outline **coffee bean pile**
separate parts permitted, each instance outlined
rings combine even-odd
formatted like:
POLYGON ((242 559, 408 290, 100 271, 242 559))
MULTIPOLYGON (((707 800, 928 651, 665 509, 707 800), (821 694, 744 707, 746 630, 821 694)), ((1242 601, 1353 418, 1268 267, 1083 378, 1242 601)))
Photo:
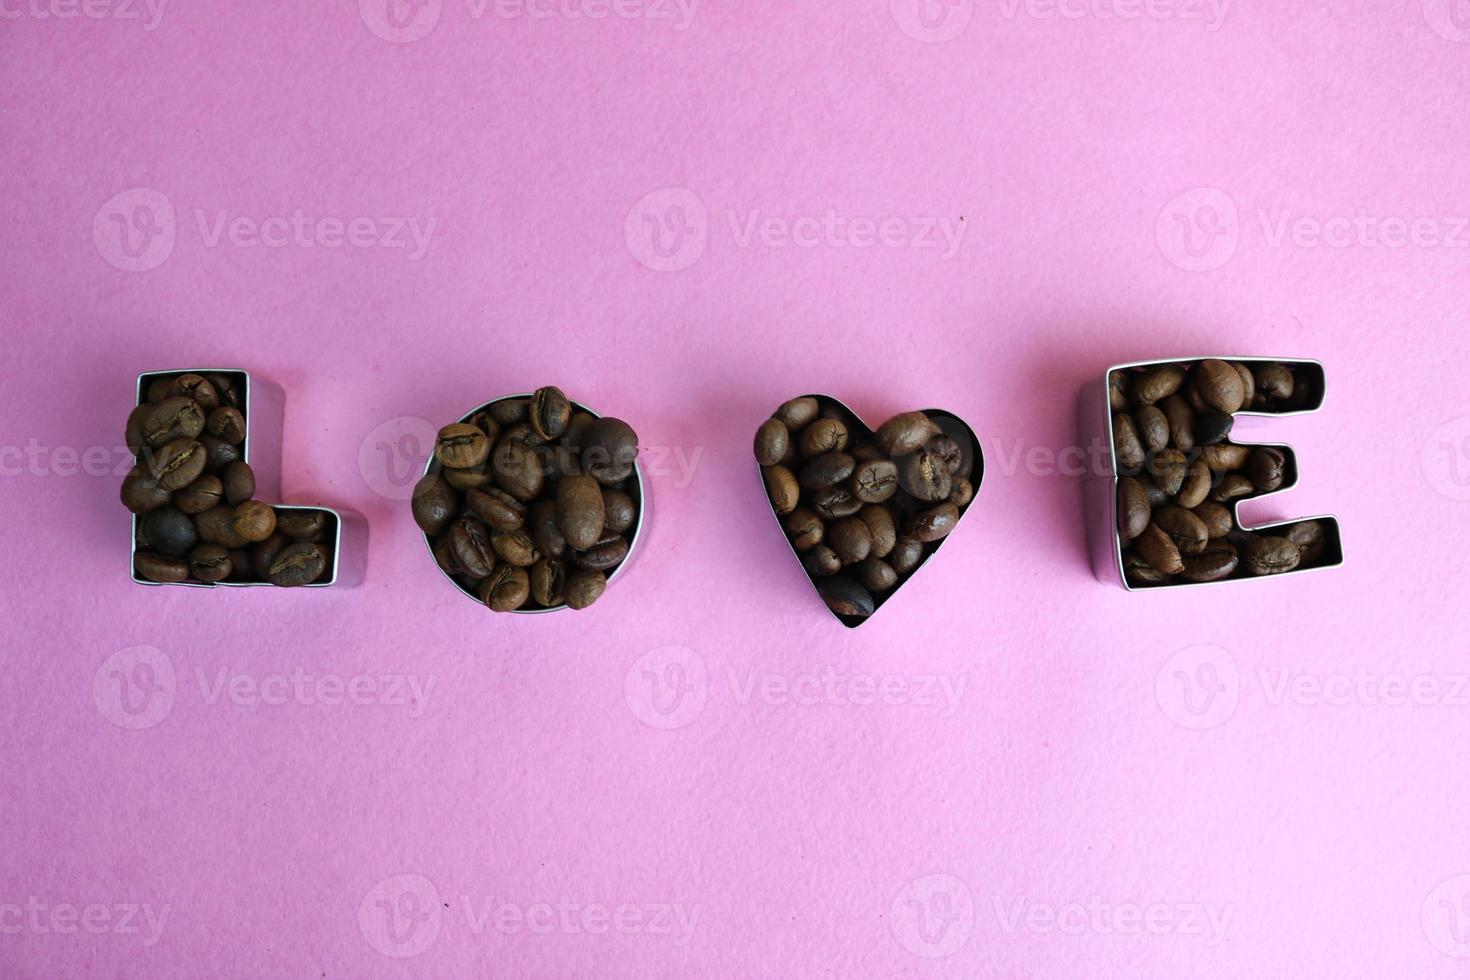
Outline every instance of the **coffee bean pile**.
POLYGON ((468 593, 498 613, 522 609, 587 608, 603 595, 608 577, 626 558, 639 524, 639 489, 634 470, 638 451, 637 435, 626 422, 578 410, 559 388, 543 386, 528 398, 501 399, 438 432, 432 466, 415 490, 411 509, 441 569, 468 593))
POLYGON ((1166 364, 1113 372, 1108 382, 1117 475, 1117 518, 1125 575, 1134 586, 1154 586, 1288 572, 1321 561, 1335 532, 1318 521, 1298 522, 1280 534, 1260 535, 1236 527, 1235 501, 1275 491, 1290 478, 1296 463, 1277 447, 1239 445, 1229 440, 1236 412, 1246 409, 1268 412, 1312 407, 1321 397, 1311 389, 1313 380, 1288 365, 1272 362, 1242 363, 1214 359, 1166 364))
POLYGON ((955 526, 975 493, 970 478, 974 462, 972 448, 947 435, 930 415, 917 411, 898 414, 872 432, 835 401, 809 396, 788 400, 756 431, 754 447, 768 496, 805 568, 829 608, 846 622, 862 620, 918 567, 955 526))
POLYGON ((123 504, 137 516, 134 563, 136 576, 157 583, 265 582, 284 587, 307 585, 327 576, 332 563, 336 519, 321 510, 277 507, 255 500, 255 474, 243 459, 246 430, 243 374, 182 374, 153 376, 145 392, 145 400, 128 417, 124 439, 137 460, 120 489, 123 504))

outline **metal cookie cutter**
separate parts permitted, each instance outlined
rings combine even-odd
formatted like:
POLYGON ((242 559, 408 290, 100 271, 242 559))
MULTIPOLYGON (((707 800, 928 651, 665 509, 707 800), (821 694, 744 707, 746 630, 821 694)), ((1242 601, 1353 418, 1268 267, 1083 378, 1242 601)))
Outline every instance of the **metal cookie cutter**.
POLYGON ((1269 493, 1258 493, 1226 503, 1237 530, 1257 534, 1267 534, 1313 520, 1323 524, 1324 544, 1320 558, 1311 565, 1267 577, 1239 573, 1215 582, 1180 581, 1154 585, 1129 582, 1124 570, 1117 515, 1117 487, 1120 469, 1115 448, 1109 381, 1115 371, 1130 372, 1172 364, 1186 365, 1216 359, 1247 365, 1280 364, 1289 368, 1310 394, 1303 401, 1280 410, 1242 408, 1234 416, 1277 417, 1308 415, 1320 411, 1326 396, 1325 372, 1319 361, 1309 359, 1214 356, 1184 357, 1118 364, 1108 368, 1099 381, 1086 385, 1079 399, 1079 428, 1084 447, 1095 449, 1094 458, 1106 458, 1106 471, 1091 466, 1086 483, 1084 506, 1090 555, 1095 575, 1100 581, 1120 585, 1130 592, 1217 585, 1265 578, 1269 579, 1337 567, 1344 561, 1338 518, 1331 515, 1293 519, 1255 527, 1242 526, 1236 505, 1243 500, 1258 500, 1292 489, 1298 482, 1298 458, 1290 445, 1282 443, 1242 443, 1232 439, 1237 445, 1277 448, 1287 461, 1281 487, 1269 493))
MULTIPOLYGON (((973 493, 970 502, 959 510, 959 519, 949 535, 930 546, 926 545, 924 557, 906 577, 891 589, 873 595, 874 603, 873 613, 867 616, 842 615, 828 607, 828 611, 847 628, 856 628, 869 621, 879 608, 904 588, 935 555, 959 526, 978 495, 984 477, 984 457, 980 441, 970 426, 956 415, 945 410, 931 408, 920 410, 938 426, 942 434, 957 443, 968 466, 973 493)), ((771 509, 771 513, 798 562, 820 596, 821 580, 806 571, 802 556, 784 530, 784 517, 777 513, 764 486, 761 466, 757 465, 756 472, 761 484, 761 492, 771 509)), ((819 394, 806 394, 797 398, 814 398, 822 407, 835 406, 871 436, 874 432, 860 416, 839 399, 819 394)))
MULTIPOLYGON (((648 497, 641 464, 635 459, 632 474, 633 481, 625 491, 633 499, 637 509, 635 521, 628 538, 628 551, 622 562, 607 575, 608 586, 621 577, 633 560, 649 511, 648 497)), ((454 578, 446 573, 433 554, 434 543, 428 534, 420 532, 437 570, 461 593, 479 605, 483 605, 479 598, 454 578)), ((470 410, 456 421, 467 424, 474 416, 496 404, 507 401, 528 400, 532 397, 531 392, 506 396, 488 401, 470 410)), ((563 611, 569 607, 564 603, 546 608, 526 608, 511 610, 512 614, 533 615, 563 611)), ((581 403, 568 399, 573 410, 587 413, 595 419, 603 416, 581 403)), ((437 458, 431 453, 423 475, 427 476, 435 472, 439 464, 437 458)))
MULTIPOLYGON (((284 393, 280 387, 238 368, 192 368, 141 373, 136 380, 135 406, 144 405, 150 383, 161 378, 171 378, 184 374, 225 375, 244 392, 239 408, 245 419, 246 433, 241 448, 241 458, 250 465, 255 477, 257 499, 267 502, 281 499, 280 450, 283 427, 284 393)), ((367 525, 364 519, 355 512, 320 506, 271 504, 276 511, 316 511, 327 515, 327 537, 331 558, 329 567, 320 580, 299 588, 351 587, 361 583, 365 570, 367 525)), ((134 559, 138 552, 139 516, 134 514, 130 566, 132 580, 137 584, 149 586, 171 585, 205 589, 222 588, 276 587, 265 581, 241 581, 157 583, 137 575, 134 559)))

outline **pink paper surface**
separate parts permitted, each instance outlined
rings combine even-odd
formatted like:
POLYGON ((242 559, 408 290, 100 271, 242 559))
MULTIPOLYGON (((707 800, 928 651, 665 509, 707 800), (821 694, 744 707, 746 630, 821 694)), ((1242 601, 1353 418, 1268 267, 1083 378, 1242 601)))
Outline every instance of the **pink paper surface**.
POLYGON ((1465 568, 1470 542, 1470 395, 1466 395, 1470 8, 1444 0, 1327 4, 1145 0, 744 4, 662 0, 347 0, 315 3, 0 2, 0 172, 10 239, 0 260, 6 347, 0 405, 4 707, 0 711, 0 976, 380 976, 1461 977, 1470 953, 1465 568), (1342 570, 1211 590, 1133 595, 1093 579, 1085 554, 1078 478, 1059 472, 1080 388, 1118 361, 1208 353, 1319 358, 1331 389, 1321 414, 1241 428, 1301 453, 1301 486, 1248 509, 1252 519, 1338 514, 1348 559, 1342 570), (403 502, 432 430, 485 399, 549 383, 637 427, 650 482, 651 522, 628 574, 585 614, 497 618, 449 589, 432 565, 403 502), (130 584, 118 462, 136 373, 201 365, 240 366, 285 388, 285 500, 353 508, 372 523, 368 575, 361 589, 300 592, 149 589, 130 584), (783 399, 810 390, 840 396, 873 423, 903 408, 945 407, 981 434, 989 468, 978 500, 936 561, 862 630, 847 632, 822 609, 769 515, 749 453, 753 429, 783 399))

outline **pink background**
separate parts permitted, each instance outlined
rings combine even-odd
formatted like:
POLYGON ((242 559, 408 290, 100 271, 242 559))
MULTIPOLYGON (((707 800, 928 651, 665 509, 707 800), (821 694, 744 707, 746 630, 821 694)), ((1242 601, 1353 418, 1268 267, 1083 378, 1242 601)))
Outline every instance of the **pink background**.
POLYGON ((955 2, 802 4, 618 2, 623 17, 531 17, 462 0, 312 3, 180 2, 59 19, 69 6, 13 1, 0 21, 0 150, 8 232, 0 284, 7 340, 0 398, 0 494, 7 520, 0 773, 0 976, 201 976, 1460 976, 1470 949, 1464 562, 1470 547, 1470 395, 1466 395, 1470 11, 1439 0, 1314 4, 1094 3, 955 2), (1133 596, 1090 577, 1076 480, 1047 462, 1075 440, 1073 397, 1111 362, 1207 352, 1319 357, 1331 387, 1323 413, 1251 429, 1302 454, 1301 487, 1251 509, 1255 518, 1339 514, 1348 556, 1342 570, 1214 590, 1133 596), (584 615, 494 618, 440 581, 401 501, 427 432, 484 399, 549 382, 638 428, 650 473, 653 520, 629 574, 584 615), (115 463, 136 372, 211 363, 244 367, 286 388, 285 499, 356 508, 372 525, 368 581, 352 592, 193 591, 130 585, 115 463), (982 436, 990 467, 977 503, 938 559, 863 629, 848 633, 822 610, 771 520, 748 455, 753 428, 782 399, 811 389, 841 396, 871 420, 931 403, 964 415, 982 436), (391 247, 407 217, 431 231, 427 248, 391 247), (934 218, 964 232, 957 249, 925 247, 934 218), (427 692, 405 704, 396 675, 427 692))

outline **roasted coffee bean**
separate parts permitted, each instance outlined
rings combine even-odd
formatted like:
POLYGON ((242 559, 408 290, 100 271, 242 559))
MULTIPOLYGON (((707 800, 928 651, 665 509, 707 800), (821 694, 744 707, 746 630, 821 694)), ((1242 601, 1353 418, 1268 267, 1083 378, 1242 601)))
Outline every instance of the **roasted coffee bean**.
POLYGON ((1211 500, 1218 503, 1225 503, 1253 495, 1256 491, 1254 486, 1248 478, 1237 473, 1224 475, 1210 495, 1211 500))
POLYGON ((1200 457, 1214 473, 1223 473, 1239 469, 1245 466, 1249 456, 1249 447, 1228 443, 1202 447, 1200 457))
POLYGON ((495 566, 495 552, 491 545, 490 532, 478 518, 466 516, 456 520, 450 528, 451 540, 456 561, 466 574, 476 578, 485 578, 495 566))
POLYGON ((964 508, 973 500, 974 492, 973 486, 969 480, 963 477, 955 477, 949 501, 960 508, 964 508))
POLYGON ((1244 402, 1245 389, 1238 372, 1229 362, 1216 359, 1207 359, 1197 365, 1193 384, 1201 400, 1208 406, 1221 413, 1232 414, 1240 409, 1244 402))
POLYGON ((492 528, 509 531, 521 529, 524 525, 528 511, 526 504, 502 490, 492 488, 488 490, 470 490, 467 495, 467 505, 472 512, 492 528))
POLYGON ((443 466, 463 469, 478 466, 486 461, 490 454, 491 442, 486 433, 474 426, 464 423, 455 423, 444 427, 438 433, 435 446, 435 456, 443 466))
POLYGON ((810 459, 803 467, 799 475, 800 486, 807 490, 817 490, 839 484, 846 480, 853 474, 856 463, 852 456, 845 453, 831 452, 810 459))
POLYGON ((141 530, 150 551, 169 557, 178 558, 186 556, 197 544, 199 536, 195 525, 189 516, 174 506, 166 506, 151 511, 142 518, 141 530))
POLYGON ((1253 406, 1256 390, 1254 377, 1250 369, 1240 362, 1230 362, 1230 364, 1241 378, 1243 392, 1241 405, 1243 409, 1253 406))
POLYGON ((941 458, 952 477, 969 477, 969 463, 965 452, 958 442, 948 436, 941 435, 930 439, 921 451, 941 458))
POLYGON ((891 459, 881 457, 858 462, 853 472, 851 483, 854 494, 859 500, 868 503, 880 503, 891 498, 899 489, 898 467, 891 459))
POLYGON ((479 599, 497 613, 511 613, 526 604, 526 599, 531 598, 531 574, 512 564, 503 564, 488 575, 483 582, 479 583, 479 599))
POLYGON ((604 592, 607 584, 604 572, 580 569, 568 575, 566 590, 566 604, 570 609, 581 610, 591 606, 604 592))
POLYGON ((232 521, 232 527, 236 534, 248 542, 256 542, 266 540, 275 532, 276 518, 274 509, 269 505, 259 501, 248 500, 241 503, 236 507, 232 521))
POLYGON ((604 487, 602 491, 605 517, 604 526, 605 531, 623 535, 632 528, 637 519, 637 506, 630 495, 623 491, 604 487))
POLYGON ((846 485, 838 485, 814 491, 809 501, 819 517, 826 521, 833 521, 852 516, 862 509, 864 502, 846 485))
POLYGON ((1169 575, 1151 566, 1133 551, 1124 551, 1122 558, 1125 576, 1130 583, 1134 584, 1155 585, 1168 583, 1169 575))
POLYGON ((186 487, 201 475, 205 468, 205 450, 199 441, 187 438, 180 438, 165 444, 150 455, 148 459, 149 475, 153 477, 161 487, 171 492, 186 487))
POLYGON ((489 533, 491 546, 497 556, 505 563, 519 567, 530 567, 541 557, 529 535, 521 530, 509 530, 491 529, 489 533))
POLYGON ((530 509, 528 530, 538 551, 547 558, 561 558, 567 552, 567 543, 558 526, 555 500, 541 500, 534 504, 530 509))
MULTIPOLYGON (((161 486, 155 478, 139 467, 134 467, 122 483, 121 498, 128 510, 136 514, 144 514, 168 504, 171 498, 170 492, 161 486)), ((190 509, 185 513, 194 513, 190 509)), ((184 509, 181 503, 180 509, 184 509)))
POLYGON ((911 574, 915 570, 922 564, 924 556, 923 543, 916 537, 909 535, 903 535, 896 540, 893 551, 885 558, 900 576, 911 574))
POLYGON ((504 438, 491 453, 491 469, 495 483, 498 487, 517 499, 528 502, 540 495, 546 482, 546 474, 541 458, 526 443, 510 438, 504 438))
POLYGON ((152 404, 141 404, 134 408, 128 417, 125 427, 125 443, 129 451, 136 456, 141 455, 146 448, 150 448, 143 434, 142 421, 153 409, 152 404))
POLYGON ((154 403, 161 401, 172 394, 173 378, 169 376, 153 378, 148 385, 145 396, 147 402, 154 403))
POLYGON ((1234 415, 1215 413, 1199 417, 1196 423, 1195 436, 1198 445, 1207 446, 1225 441, 1229 436, 1233 428, 1234 415))
POLYGON ((233 569, 230 552, 221 546, 207 543, 195 547, 189 554, 190 575, 201 582, 210 583, 221 581, 229 577, 233 569))
POLYGON ((1278 574, 1291 571, 1299 566, 1301 558, 1301 549, 1287 537, 1257 537, 1249 539, 1242 550, 1242 560, 1247 571, 1255 575, 1265 575, 1278 574))
POLYGON ((530 598, 542 607, 547 608, 563 604, 564 600, 568 572, 565 563, 559 560, 543 558, 536 563, 528 573, 530 598))
POLYGON ((1185 399, 1176 394, 1171 395, 1159 402, 1159 407, 1166 417, 1169 428, 1169 442, 1177 449, 1187 452, 1195 447, 1195 413, 1185 399))
POLYGON ((1179 493, 1190 466, 1188 458, 1180 451, 1166 448, 1148 459, 1147 470, 1167 496, 1171 497, 1179 493))
POLYGON ((1118 479, 1118 526, 1119 534, 1125 542, 1137 538, 1149 524, 1151 517, 1151 509, 1146 492, 1141 484, 1135 479, 1125 476, 1118 479))
POLYGON ((491 418, 502 428, 518 424, 527 421, 529 410, 529 399, 502 399, 491 404, 487 410, 491 418))
POLYGON ((948 464, 943 456, 922 450, 900 456, 896 459, 900 487, 916 499, 931 503, 947 500, 952 490, 952 477, 948 464))
POLYGON ((580 568, 608 572, 623 562, 628 554, 628 541, 619 535, 607 534, 595 544, 574 556, 574 561, 580 568))
POLYGON ((256 482, 253 470, 248 464, 242 461, 234 461, 224 468, 221 483, 225 499, 232 504, 239 504, 252 498, 256 491, 256 482))
POLYGON ((230 375, 221 373, 211 373, 204 376, 216 392, 219 403, 222 407, 242 408, 245 401, 243 387, 237 384, 230 375))
POLYGON ((1292 398, 1295 388, 1295 381, 1292 372, 1282 364, 1276 363, 1254 364, 1252 368, 1257 394, 1267 401, 1283 401, 1292 398))
POLYGON ((871 551, 873 542, 872 533, 864 521, 857 517, 851 517, 834 522, 827 534, 827 541, 845 565, 857 563, 867 558, 871 551))
POLYGON ((1178 550, 1182 557, 1201 553, 1210 539, 1208 529, 1202 520, 1191 512, 1181 507, 1164 507, 1154 512, 1152 523, 1167 534, 1178 550))
POLYGON ((556 439, 564 433, 572 413, 572 407, 565 394, 556 386, 547 386, 539 389, 533 394, 528 411, 530 424, 538 436, 546 440, 556 439))
POLYGON ((173 502, 183 512, 190 515, 197 514, 216 506, 224 499, 222 482, 218 477, 205 474, 174 495, 173 502))
POLYGON ((789 468, 781 465, 763 467, 762 473, 768 495, 777 514, 782 515, 788 514, 796 508, 799 502, 801 489, 796 477, 789 468))
POLYGON ((957 523, 959 517, 958 508, 947 502, 915 515, 909 522, 907 528, 908 534, 926 544, 941 540, 951 532, 957 523))
POLYGON ((827 545, 818 545, 803 553, 802 558, 803 565, 809 576, 816 578, 832 575, 841 570, 843 564, 841 559, 834 549, 827 545))
POLYGON ((1229 542, 1222 540, 1212 540, 1197 554, 1182 556, 1183 569, 1181 575, 1187 580, 1194 582, 1212 582, 1227 578, 1237 570, 1239 559, 1236 549, 1229 542))
POLYGON ((1163 449, 1169 444, 1170 432, 1168 419, 1162 409, 1154 405, 1144 405, 1137 410, 1134 416, 1135 426, 1137 435, 1146 452, 1154 453, 1163 449))
POLYGON ((193 440, 205 431, 206 415, 197 402, 188 397, 171 397, 146 408, 141 417, 141 434, 146 447, 157 449, 170 442, 181 439, 193 440))
POLYGON ((835 575, 825 579, 819 584, 818 591, 829 609, 839 616, 865 618, 871 615, 875 608, 874 600, 870 592, 852 577, 845 575, 835 575))
POLYGON ((818 418, 820 409, 817 399, 810 397, 800 397, 786 402, 778 408, 773 417, 783 422, 790 431, 795 432, 799 431, 818 418))
POLYGON ((232 549, 225 552, 229 555, 231 562, 231 569, 228 579, 235 581, 249 581, 255 578, 264 578, 255 575, 249 550, 244 549, 232 549))
POLYGON ((861 584, 872 592, 887 592, 895 586, 899 580, 896 571, 886 562, 879 558, 870 556, 855 567, 855 574, 861 584))
POLYGON ((848 445, 848 430, 843 422, 834 418, 820 418, 803 429, 799 438, 799 448, 803 457, 810 459, 830 453, 841 453, 848 445))
POLYGON ((1205 525, 1211 539, 1224 538, 1234 530, 1234 522, 1229 508, 1222 504, 1211 501, 1206 501, 1195 506, 1191 510, 1205 525))
POLYGON ((546 441, 537 434, 528 421, 524 421, 505 428, 502 433, 499 442, 520 442, 532 448, 545 445, 546 441))
POLYGON ((1188 509, 1206 501, 1213 487, 1213 475, 1202 460, 1196 460, 1188 466, 1185 478, 1177 494, 1176 501, 1178 506, 1188 509))
POLYGON ((582 462, 585 471, 604 484, 616 483, 628 477, 632 471, 638 454, 637 435, 627 423, 619 419, 604 416, 589 423, 581 434, 582 462))
POLYGON ((206 419, 205 431, 228 442, 239 444, 245 440, 246 428, 244 418, 240 411, 232 407, 219 407, 212 411, 206 419))
POLYGON ((934 436, 941 434, 934 422, 923 412, 915 411, 902 413, 891 418, 880 426, 875 435, 877 446, 890 457, 896 457, 917 451, 934 436))
POLYGON ((1186 375, 1185 369, 1177 365, 1163 365, 1148 369, 1139 374, 1132 382, 1132 393, 1135 402, 1140 405, 1152 405, 1177 392, 1183 383, 1186 375))
POLYGON ((279 531, 263 541, 249 545, 248 550, 250 567, 257 579, 268 580, 271 566, 274 562, 276 555, 284 548, 291 544, 292 540, 279 531))
POLYGON ((1129 405, 1130 395, 1130 385, 1128 375, 1122 371, 1112 371, 1109 377, 1109 400, 1111 413, 1125 412, 1129 405))
POLYGON ((781 462, 786 455, 791 444, 790 434, 785 424, 780 419, 772 418, 761 424, 757 431, 754 442, 754 453, 759 464, 763 466, 775 465, 781 462))
POLYGON ((476 467, 466 469, 442 468, 439 474, 448 486, 461 492, 467 492, 474 489, 488 489, 493 487, 493 477, 486 463, 476 467))
POLYGON ((169 388, 171 396, 181 396, 191 399, 207 412, 217 408, 220 404, 218 394, 211 383, 201 375, 190 373, 179 376, 169 388))
POLYGON ((203 472, 218 473, 226 469, 229 465, 242 459, 241 447, 227 441, 205 433, 199 440, 206 453, 206 460, 203 468, 203 472))
POLYGON ((583 475, 563 478, 556 489, 557 526, 570 547, 579 551, 589 548, 602 537, 605 524, 605 507, 600 485, 593 477, 583 475))
POLYGON ((225 503, 194 516, 194 521, 200 538, 207 542, 221 545, 229 549, 244 547, 250 543, 234 530, 235 508, 225 503))
POLYGON ((871 555, 878 558, 886 558, 894 549, 897 539, 897 529, 892 514, 886 508, 875 505, 863 506, 857 515, 867 527, 872 537, 871 555))
POLYGON ((1283 452, 1273 447, 1258 447, 1251 452, 1246 467, 1246 473, 1256 491, 1260 493, 1273 492, 1282 486, 1285 478, 1286 458, 1283 452))
POLYGON ((414 488, 412 499, 412 511, 415 522, 426 535, 437 536, 447 528, 458 512, 458 501, 454 492, 439 475, 431 473, 423 477, 414 488))
POLYGON ((825 528, 821 520, 810 509, 799 508, 787 515, 784 526, 791 539, 792 547, 798 551, 804 551, 814 547, 824 540, 825 528))
POLYGON ((190 567, 187 561, 179 558, 166 556, 154 553, 140 552, 134 556, 134 570, 138 577, 157 583, 175 583, 187 580, 190 574, 190 567))
POLYGON ((327 516, 324 511, 313 509, 287 509, 277 508, 276 513, 276 530, 295 540, 317 542, 325 534, 327 526, 327 516))
POLYGON ((1166 494, 1154 479, 1146 474, 1139 474, 1136 478, 1138 482, 1143 488, 1150 506, 1162 506, 1170 501, 1170 495, 1166 494))
POLYGON ((1151 523, 1134 543, 1134 550, 1145 562, 1160 572, 1167 574, 1177 574, 1184 570, 1178 548, 1172 539, 1155 524, 1151 523))
POLYGON ((321 578, 326 569, 326 559, 320 546, 312 543, 298 542, 289 545, 279 551, 270 565, 268 580, 271 584, 280 587, 298 587, 311 584, 321 578))
POLYGON ((1130 416, 1121 413, 1113 417, 1113 437, 1115 454, 1121 473, 1137 473, 1143 466, 1146 458, 1144 446, 1138 434, 1135 422, 1130 416))

